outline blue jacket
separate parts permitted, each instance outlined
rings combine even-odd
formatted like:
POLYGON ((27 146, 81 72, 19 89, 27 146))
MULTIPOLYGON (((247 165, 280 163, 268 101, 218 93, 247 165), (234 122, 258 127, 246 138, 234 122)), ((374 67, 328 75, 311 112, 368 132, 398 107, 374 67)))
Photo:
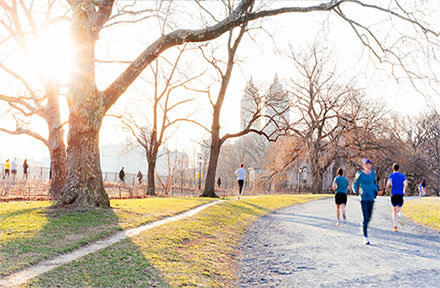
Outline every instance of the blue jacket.
POLYGON ((376 198, 378 190, 376 180, 376 175, 375 171, 372 170, 370 174, 366 174, 362 171, 358 171, 356 174, 355 178, 352 185, 352 189, 356 194, 360 195, 361 200, 368 201, 372 201, 376 198))

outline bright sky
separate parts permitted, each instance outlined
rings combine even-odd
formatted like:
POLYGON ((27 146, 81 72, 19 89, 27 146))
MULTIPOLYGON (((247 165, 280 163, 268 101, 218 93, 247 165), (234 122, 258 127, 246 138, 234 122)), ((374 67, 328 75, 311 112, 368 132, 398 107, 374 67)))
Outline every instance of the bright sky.
MULTIPOLYGON (((316 38, 326 42, 332 51, 333 61, 338 64, 338 70, 349 78, 356 77, 358 83, 365 88, 369 96, 379 99, 385 99, 390 108, 404 114, 416 114, 426 109, 425 99, 414 91, 411 86, 404 82, 398 82, 387 73, 380 70, 389 68, 376 62, 374 67, 368 55, 347 25, 324 13, 313 13, 309 14, 292 14, 274 17, 263 21, 263 26, 274 38, 269 37, 263 30, 252 31, 253 40, 246 36, 239 49, 238 56, 241 61, 240 66, 235 66, 222 113, 223 133, 238 131, 239 125, 240 99, 248 79, 252 77, 255 82, 271 82, 276 72, 281 81, 286 80, 292 75, 292 64, 275 50, 287 52, 290 44, 297 52, 310 46, 316 38)), ((97 46, 97 59, 132 60, 150 43, 160 34, 154 20, 149 20, 149 24, 141 23, 134 25, 125 24, 109 28, 103 31, 97 46)), ((42 33, 39 39, 33 39, 34 65, 37 70, 44 70, 47 77, 57 77, 66 82, 62 72, 70 68, 69 53, 68 26, 64 25, 42 33)), ((26 136, 11 136, 0 133, 0 162, 12 157, 23 158, 37 158, 48 155, 47 148, 38 141, 26 136)), ((133 111, 150 111, 147 99, 152 90, 151 86, 139 79, 133 85, 118 101, 110 112, 117 114, 133 111)), ((169 147, 187 151, 192 154, 197 150, 197 143, 201 138, 206 137, 206 132, 190 124, 181 124, 168 143, 169 147)), ((203 78, 194 82, 191 87, 205 90, 207 85, 211 85, 214 95, 217 87, 213 78, 214 73, 209 65, 198 57, 194 57, 194 52, 190 52, 182 59, 182 67, 194 75, 206 70, 203 78)), ((103 124, 101 132, 101 144, 112 143, 124 143, 127 135, 120 127, 118 120, 108 117, 103 124)), ((126 64, 98 64, 96 69, 98 86, 103 89, 125 68, 126 64)), ((193 115, 209 128, 209 117, 210 111, 206 97, 197 94, 195 102, 180 110, 179 115, 185 116, 197 106, 199 111, 193 115)), ((24 62, 3 51, 0 61, 16 61, 18 66, 26 66, 24 62)), ((15 88, 8 82, 3 84, 0 93, 7 94, 15 88)), ((35 120, 32 124, 38 130, 42 131, 46 129, 44 122, 35 120)), ((187 91, 179 91, 178 97, 193 97, 194 93, 187 91)), ((219 50, 225 41, 225 36, 215 42, 219 50)), ((67 104, 63 101, 63 118, 67 119, 67 104)), ((10 121, 4 114, 0 119, 2 125, 10 121)), ((170 57, 175 55, 175 49, 164 54, 170 57)), ((294 1, 278 1, 279 5, 292 3, 294 1)), ((322 1, 296 1, 308 4, 322 1)), ((358 14, 366 20, 372 15, 358 14)), ((151 77, 151 74, 143 73, 144 78, 151 77)), ((4 113, 4 107, 0 106, 0 111, 4 113)), ((183 6, 185 1, 178 4, 183 6)), ((370 19, 374 22, 379 19, 370 19)))

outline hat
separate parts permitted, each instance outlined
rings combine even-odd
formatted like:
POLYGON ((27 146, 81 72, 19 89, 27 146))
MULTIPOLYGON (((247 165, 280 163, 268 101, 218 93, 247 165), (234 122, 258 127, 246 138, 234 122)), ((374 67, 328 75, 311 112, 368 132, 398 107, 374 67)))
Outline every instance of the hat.
POLYGON ((372 162, 367 158, 363 158, 361 162, 363 163, 361 164, 367 164, 368 163, 372 164, 372 162))

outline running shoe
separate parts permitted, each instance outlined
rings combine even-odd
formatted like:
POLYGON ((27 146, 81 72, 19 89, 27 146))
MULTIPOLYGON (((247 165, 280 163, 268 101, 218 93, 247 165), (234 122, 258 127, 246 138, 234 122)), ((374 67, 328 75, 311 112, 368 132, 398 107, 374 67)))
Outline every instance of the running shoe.
POLYGON ((369 241, 368 237, 364 237, 364 244, 367 245, 371 245, 370 241, 369 241))

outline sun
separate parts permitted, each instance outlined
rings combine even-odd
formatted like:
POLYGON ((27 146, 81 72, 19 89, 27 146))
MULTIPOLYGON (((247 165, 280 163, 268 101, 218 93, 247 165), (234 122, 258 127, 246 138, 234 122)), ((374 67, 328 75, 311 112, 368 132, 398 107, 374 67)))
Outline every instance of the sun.
POLYGON ((31 63, 37 73, 44 81, 67 82, 69 79, 70 73, 72 66, 72 42, 69 36, 69 30, 62 26, 58 25, 38 32, 38 34, 27 37, 31 63))

